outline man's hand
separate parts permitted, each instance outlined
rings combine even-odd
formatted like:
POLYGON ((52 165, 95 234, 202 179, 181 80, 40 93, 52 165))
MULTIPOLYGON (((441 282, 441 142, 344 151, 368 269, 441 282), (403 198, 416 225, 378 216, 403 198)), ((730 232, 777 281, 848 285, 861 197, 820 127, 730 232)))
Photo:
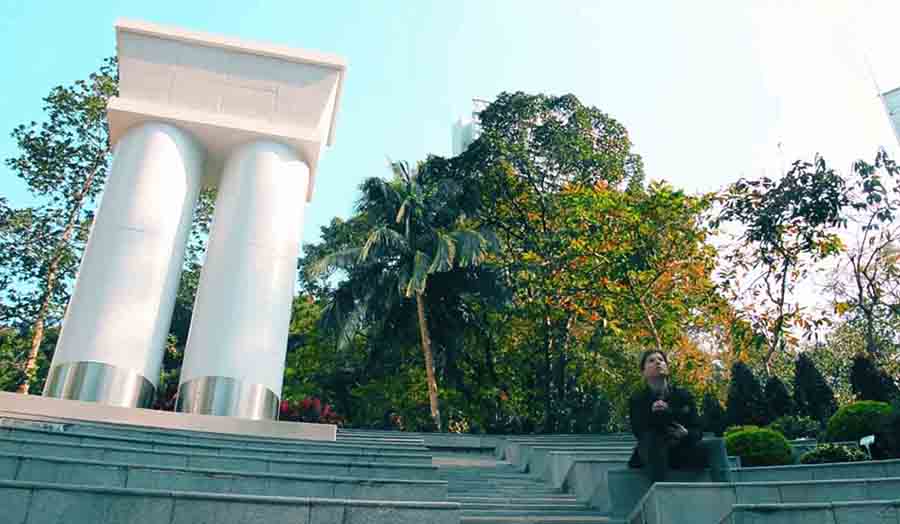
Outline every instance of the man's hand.
POLYGON ((667 409, 668 409, 668 403, 662 400, 656 400, 652 405, 652 411, 655 413, 663 411, 667 409))
POLYGON ((679 440, 687 436, 689 431, 682 425, 678 423, 672 423, 670 430, 670 435, 676 439, 679 440))

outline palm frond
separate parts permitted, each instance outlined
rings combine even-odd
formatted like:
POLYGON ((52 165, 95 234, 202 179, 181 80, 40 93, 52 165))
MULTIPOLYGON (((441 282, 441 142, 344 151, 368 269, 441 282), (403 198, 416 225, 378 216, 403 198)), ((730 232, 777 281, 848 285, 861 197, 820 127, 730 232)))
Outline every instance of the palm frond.
POLYGON ((438 239, 437 246, 431 266, 429 268, 429 273, 435 273, 449 271, 453 269, 454 262, 456 255, 456 240, 450 235, 438 233, 438 239))
POLYGON ((361 249, 357 247, 342 249, 324 256, 317 260, 307 268, 306 273, 309 278, 316 278, 321 276, 330 270, 337 269, 343 269, 347 270, 354 266, 360 257, 361 249))
POLYGON ((421 251, 416 251, 413 263, 412 273, 410 277, 409 282, 406 289, 405 296, 409 298, 417 294, 424 292, 427 284, 428 270, 431 264, 431 257, 421 251))
POLYGON ((407 183, 411 182, 411 181, 414 176, 413 172, 411 171, 407 162, 403 161, 389 161, 390 166, 391 170, 395 177, 407 183))
POLYGON ((405 198, 398 211, 395 219, 395 223, 399 224, 403 223, 404 219, 406 216, 412 203, 410 198, 405 198))
POLYGON ((369 235, 362 249, 359 254, 359 262, 371 261, 373 257, 392 251, 397 251, 404 252, 407 248, 407 243, 404 237, 396 231, 386 226, 382 226, 372 231, 369 235))
POLYGON ((487 237, 481 232, 469 229, 459 229, 449 234, 453 237, 457 247, 457 264, 461 267, 475 266, 480 264, 491 250, 491 243, 487 237))
POLYGON ((397 278, 397 291, 400 296, 406 297, 408 288, 409 288, 411 276, 412 276, 410 270, 408 266, 404 264, 398 269, 397 278))
POLYGON ((359 212, 374 214, 378 219, 384 219, 395 214, 403 199, 396 189, 390 182, 378 177, 370 177, 362 182, 359 187, 361 195, 357 203, 356 207, 359 212))

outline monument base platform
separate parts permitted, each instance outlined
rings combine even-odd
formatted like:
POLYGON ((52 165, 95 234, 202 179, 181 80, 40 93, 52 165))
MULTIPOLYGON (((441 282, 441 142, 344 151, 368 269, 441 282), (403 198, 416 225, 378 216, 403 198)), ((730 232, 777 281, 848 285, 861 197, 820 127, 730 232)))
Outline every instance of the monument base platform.
POLYGON ((0 417, 56 422, 71 422, 105 424, 169 430, 192 431, 227 435, 306 440, 336 441, 336 425, 244 419, 236 418, 171 412, 103 405, 97 403, 4 392, 0 392, 0 417))

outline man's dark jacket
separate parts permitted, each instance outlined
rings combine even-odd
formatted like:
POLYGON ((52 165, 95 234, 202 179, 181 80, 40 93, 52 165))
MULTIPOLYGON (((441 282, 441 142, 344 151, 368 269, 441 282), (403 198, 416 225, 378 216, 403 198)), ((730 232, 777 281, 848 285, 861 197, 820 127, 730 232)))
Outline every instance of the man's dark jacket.
MULTIPOLYGON (((644 434, 652 431, 664 434, 672 423, 679 423, 688 430, 688 435, 681 440, 680 445, 693 445, 702 439, 702 427, 693 396, 689 391, 670 384, 667 395, 662 399, 646 385, 635 393, 630 400, 630 420, 633 433, 640 440, 644 434), (668 404, 668 409, 654 413, 651 406, 657 400, 665 400, 668 404)), ((642 467, 641 461, 636 448, 629 462, 630 467, 642 467)))

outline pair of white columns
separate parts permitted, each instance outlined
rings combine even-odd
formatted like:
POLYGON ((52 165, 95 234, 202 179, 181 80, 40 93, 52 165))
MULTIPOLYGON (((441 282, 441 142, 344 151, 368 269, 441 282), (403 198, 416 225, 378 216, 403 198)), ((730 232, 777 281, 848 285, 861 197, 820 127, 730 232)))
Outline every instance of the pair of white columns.
MULTIPOLYGON (((157 387, 193 213, 203 179, 204 149, 190 134, 168 123, 146 122, 130 129, 118 142, 105 192, 87 245, 44 390, 44 395, 132 407, 146 407, 151 403, 157 387)), ((265 139, 243 144, 229 153, 220 179, 212 229, 194 308, 180 379, 177 411, 261 419, 277 418, 309 171, 307 164, 288 146, 265 139)))

